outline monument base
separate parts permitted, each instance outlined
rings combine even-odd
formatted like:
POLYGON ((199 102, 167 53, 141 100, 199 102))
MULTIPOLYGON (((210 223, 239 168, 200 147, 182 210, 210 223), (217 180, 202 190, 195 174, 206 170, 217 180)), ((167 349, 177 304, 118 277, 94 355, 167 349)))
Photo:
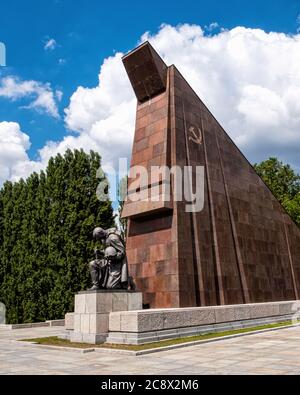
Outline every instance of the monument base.
POLYGON ((104 342, 108 336, 109 326, 109 317, 111 312, 121 312, 138 310, 142 310, 142 293, 137 292, 112 290, 112 291, 101 290, 99 291, 91 291, 81 292, 75 296, 74 328, 74 329, 70 335, 71 342, 97 344, 104 342))
POLYGON ((226 306, 195 308, 167 309, 162 309, 128 312, 119 312, 110 314, 109 335, 107 339, 107 343, 118 344, 139 345, 178 338, 194 336, 212 333, 217 333, 245 328, 248 328, 291 321, 297 322, 300 317, 300 301, 293 301, 289 302, 279 302, 226 306))

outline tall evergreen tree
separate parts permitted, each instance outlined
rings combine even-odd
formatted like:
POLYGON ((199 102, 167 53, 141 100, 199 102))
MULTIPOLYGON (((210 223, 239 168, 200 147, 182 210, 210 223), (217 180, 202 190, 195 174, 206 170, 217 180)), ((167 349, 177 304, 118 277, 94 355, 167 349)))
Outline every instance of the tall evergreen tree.
POLYGON ((0 193, 0 300, 7 306, 7 320, 11 323, 31 322, 62 318, 66 312, 73 310, 74 293, 87 288, 90 280, 87 265, 93 254, 92 230, 97 225, 106 228, 114 226, 113 208, 110 201, 101 202, 97 199, 96 192, 98 180, 96 174, 100 164, 100 156, 94 152, 74 151, 68 150, 63 156, 59 154, 50 160, 46 171, 39 174, 34 173, 26 181, 22 180, 16 183, 6 182, 0 193))

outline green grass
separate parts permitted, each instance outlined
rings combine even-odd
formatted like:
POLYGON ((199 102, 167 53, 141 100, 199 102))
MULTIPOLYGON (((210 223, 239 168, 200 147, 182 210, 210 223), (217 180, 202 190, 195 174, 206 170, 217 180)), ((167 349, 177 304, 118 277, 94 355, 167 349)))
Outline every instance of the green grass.
POLYGON ((287 321, 280 323, 272 324, 254 327, 228 331, 217 333, 213 333, 201 335, 190 337, 180 338, 168 340, 142 345, 127 345, 111 344, 105 343, 97 345, 92 344, 72 343, 68 340, 61 339, 57 337, 53 337, 30 339, 25 339, 20 341, 23 341, 44 345, 66 347, 83 349, 94 348, 103 348, 124 350, 135 351, 140 351, 165 347, 174 345, 183 344, 189 343, 197 341, 214 339, 221 338, 226 336, 249 333, 261 330, 268 329, 274 329, 292 325, 292 321, 287 321))
POLYGON ((54 346, 65 347, 76 348, 85 349, 99 347, 102 345, 96 345, 81 343, 71 343, 69 340, 61 339, 57 337, 47 337, 45 338, 24 339, 19 341, 33 343, 40 345, 45 345, 54 346))

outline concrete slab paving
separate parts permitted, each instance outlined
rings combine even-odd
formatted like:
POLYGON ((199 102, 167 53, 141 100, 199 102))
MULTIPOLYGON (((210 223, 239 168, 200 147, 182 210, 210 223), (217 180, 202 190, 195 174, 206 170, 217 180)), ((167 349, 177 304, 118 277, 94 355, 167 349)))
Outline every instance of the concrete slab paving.
POLYGON ((45 349, 33 345, 16 342, 20 339, 53 336, 60 334, 62 329, 53 327, 24 329, 11 331, 5 330, 0 330, 0 374, 8 375, 17 374, 26 375, 31 374, 48 375, 85 375, 89 374, 96 375, 153 375, 157 374, 170 375, 186 374, 193 375, 242 375, 249 374, 260 375, 264 374, 273 375, 289 375, 300 374, 300 326, 270 332, 262 333, 200 345, 192 346, 187 348, 140 356, 112 354, 109 350, 98 353, 83 354, 79 353, 45 349))

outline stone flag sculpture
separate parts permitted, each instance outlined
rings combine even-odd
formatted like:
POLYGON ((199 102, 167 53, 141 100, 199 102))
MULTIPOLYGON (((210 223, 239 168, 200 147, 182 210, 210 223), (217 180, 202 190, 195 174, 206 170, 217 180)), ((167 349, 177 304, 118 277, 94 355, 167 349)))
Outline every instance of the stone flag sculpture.
POLYGON ((174 65, 168 67, 147 41, 122 59, 138 101, 137 107, 136 126, 128 188, 128 198, 125 203, 122 216, 128 219, 127 252, 130 272, 136 280, 138 289, 144 293, 144 303, 152 308, 189 307, 284 301, 299 299, 300 287, 300 230, 293 222, 250 164, 179 72, 174 65), (203 177, 203 204, 194 210, 187 206, 187 200, 179 199, 174 174, 170 178, 167 169, 182 169, 183 173, 186 166, 193 169, 190 181, 194 191, 198 180, 203 177), (136 169, 138 165, 148 170, 151 174, 149 181, 145 183, 136 169), (160 166, 162 170, 158 171, 156 166, 160 166))

